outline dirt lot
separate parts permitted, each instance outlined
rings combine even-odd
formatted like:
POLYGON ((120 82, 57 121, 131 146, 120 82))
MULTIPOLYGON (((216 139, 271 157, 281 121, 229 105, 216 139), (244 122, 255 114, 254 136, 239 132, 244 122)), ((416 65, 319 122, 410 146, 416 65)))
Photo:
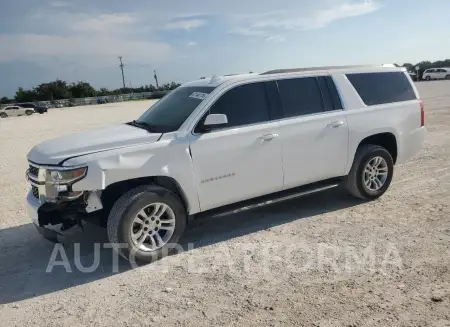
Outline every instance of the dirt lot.
POLYGON ((450 326, 450 82, 431 82, 417 84, 425 103, 429 134, 424 148, 413 161, 397 167, 393 184, 388 193, 378 201, 367 203, 356 201, 338 189, 276 205, 262 210, 199 222, 189 229, 183 241, 186 251, 144 267, 133 269, 120 260, 119 271, 115 272, 111 250, 102 248, 98 268, 90 273, 81 273, 75 256, 76 242, 81 241, 81 263, 87 267, 95 261, 95 242, 105 242, 105 231, 89 225, 85 232, 73 231, 68 237, 65 250, 70 266, 55 266, 51 272, 45 273, 54 246, 38 236, 26 214, 24 200, 27 187, 24 176, 27 165, 25 157, 31 147, 44 140, 77 131, 130 120, 137 117, 149 104, 139 102, 55 110, 46 114, 0 120, 0 190, 0 325, 5 326, 214 326, 218 325, 273 326, 450 326))

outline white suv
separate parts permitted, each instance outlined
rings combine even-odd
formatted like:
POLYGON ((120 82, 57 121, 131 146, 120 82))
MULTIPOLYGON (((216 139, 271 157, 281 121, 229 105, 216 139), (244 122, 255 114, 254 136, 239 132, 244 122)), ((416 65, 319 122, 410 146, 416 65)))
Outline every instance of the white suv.
POLYGON ((81 222, 98 219, 106 226, 111 243, 121 243, 119 253, 127 259, 131 253, 138 261, 148 262, 167 253, 179 239, 189 221, 201 215, 212 215, 258 207, 344 184, 352 195, 367 200, 375 200, 387 190, 391 182, 395 164, 402 163, 416 154, 422 146, 425 134, 423 105, 413 84, 405 69, 379 66, 280 70, 258 74, 240 75, 198 80, 181 86, 166 96, 135 121, 124 124, 63 137, 45 142, 33 148, 28 155, 29 164, 28 177, 32 187, 27 199, 30 217, 46 238, 56 240, 55 235, 81 222))
POLYGON ((432 80, 445 79, 450 80, 450 68, 432 68, 434 69, 429 69, 425 70, 422 77, 423 79, 428 81, 432 80))

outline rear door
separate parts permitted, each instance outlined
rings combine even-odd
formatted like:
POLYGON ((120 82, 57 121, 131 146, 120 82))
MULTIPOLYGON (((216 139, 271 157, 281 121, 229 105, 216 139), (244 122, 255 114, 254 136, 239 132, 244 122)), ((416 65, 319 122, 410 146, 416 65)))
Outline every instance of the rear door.
POLYGON ((202 211, 282 190, 283 184, 282 147, 277 122, 273 121, 275 117, 271 112, 266 90, 266 83, 261 82, 237 86, 225 92, 210 108, 204 115, 197 126, 202 122, 209 113, 216 114, 226 114, 228 119, 228 125, 203 134, 197 127, 191 138, 190 147, 193 160, 194 172, 198 193, 200 205, 202 211))
POLYGON ((348 129, 345 110, 344 111, 338 94, 332 78, 328 75, 279 80, 277 81, 284 117, 280 122, 279 130, 283 148, 284 190, 294 187, 344 175, 346 169, 348 154, 348 129))
POLYGON ((434 69, 432 75, 432 79, 439 79, 440 77, 439 78, 440 74, 439 69, 434 69))
POLYGON ((440 79, 445 79, 447 73, 445 69, 437 69, 437 77, 435 78, 440 79))
POLYGON ((17 110, 18 115, 25 115, 27 110, 35 111, 32 109, 27 109, 23 107, 19 106, 18 107, 18 112, 17 110))

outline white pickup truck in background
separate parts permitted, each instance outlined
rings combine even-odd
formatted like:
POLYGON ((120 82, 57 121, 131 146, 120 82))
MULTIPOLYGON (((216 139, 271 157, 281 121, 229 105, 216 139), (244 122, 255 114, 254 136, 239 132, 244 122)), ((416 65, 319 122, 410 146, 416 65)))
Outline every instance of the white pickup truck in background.
POLYGON ((344 184, 352 195, 367 200, 376 199, 387 190, 393 177, 394 165, 405 162, 421 149, 425 135, 423 102, 404 68, 376 66, 355 67, 329 67, 270 71, 262 74, 239 75, 204 79, 185 84, 166 96, 136 120, 128 123, 62 137, 37 145, 28 153, 29 167, 27 175, 32 186, 27 198, 29 214, 39 231, 48 239, 57 240, 56 235, 81 222, 97 219, 107 228, 110 242, 125 244, 117 251, 128 260, 131 253, 139 262, 149 262, 166 254, 182 235, 188 222, 200 214, 211 215, 240 210, 288 199, 344 184))

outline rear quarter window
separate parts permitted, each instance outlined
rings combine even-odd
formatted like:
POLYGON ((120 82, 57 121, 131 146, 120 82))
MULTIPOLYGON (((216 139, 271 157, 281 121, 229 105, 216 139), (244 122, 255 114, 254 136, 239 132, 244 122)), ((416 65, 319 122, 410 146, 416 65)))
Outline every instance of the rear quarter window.
POLYGON ((348 74, 346 75, 348 79, 358 93, 365 104, 369 106, 413 100, 417 99, 416 95, 409 80, 404 72, 381 72, 379 73, 360 73, 348 74))

